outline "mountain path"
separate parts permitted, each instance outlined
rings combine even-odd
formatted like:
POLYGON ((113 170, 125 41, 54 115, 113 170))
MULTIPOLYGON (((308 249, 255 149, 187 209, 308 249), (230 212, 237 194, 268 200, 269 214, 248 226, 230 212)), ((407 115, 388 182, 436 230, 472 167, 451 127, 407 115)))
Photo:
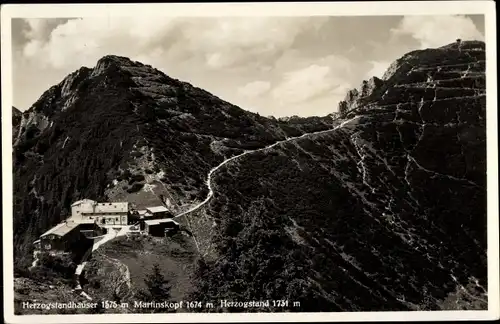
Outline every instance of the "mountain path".
POLYGON ((309 136, 314 135, 331 132, 343 127, 347 124, 362 117, 360 116, 356 116, 352 118, 344 121, 340 124, 332 128, 325 130, 303 134, 299 136, 286 138, 285 140, 278 141, 272 144, 262 148, 254 150, 249 150, 242 153, 234 156, 225 160, 210 170, 206 181, 206 185, 209 190, 209 192, 207 196, 204 200, 193 207, 173 217, 176 218, 180 217, 196 211, 202 207, 210 201, 214 194, 211 181, 214 174, 218 170, 228 163, 249 154, 270 149, 281 144, 309 136))
MULTIPOLYGON (((301 136, 290 137, 259 149, 245 151, 242 153, 226 159, 216 166, 212 168, 209 172, 205 183, 209 191, 206 198, 201 202, 187 210, 173 217, 174 218, 185 216, 198 210, 208 203, 215 193, 212 186, 212 179, 214 174, 225 165, 246 155, 257 152, 264 151, 285 143, 315 135, 331 132, 343 127, 354 121, 364 116, 359 115, 342 122, 337 126, 325 130, 302 134, 301 136)), ((76 286, 75 291, 89 300, 93 300, 90 296, 84 292, 80 285, 79 278, 83 270, 87 263, 87 260, 91 253, 107 242, 119 236, 122 236, 129 232, 130 227, 125 227, 117 231, 111 228, 110 227, 107 234, 103 235, 101 239, 95 243, 82 259, 82 262, 77 267, 75 273, 77 285, 76 286)), ((193 236, 199 253, 200 252, 199 245, 194 236, 193 236)), ((189 221, 186 216, 187 221, 189 225, 189 221)), ((388 106, 395 106, 393 105, 385 105, 388 106)), ((440 102, 443 99, 439 99, 440 102)))
MULTIPOLYGON (((272 144, 262 148, 254 150, 249 150, 225 160, 210 170, 206 182, 205 182, 209 192, 207 196, 204 200, 193 207, 173 217, 174 218, 178 218, 189 214, 196 211, 208 203, 213 196, 214 193, 211 181, 215 172, 231 161, 236 160, 248 154, 261 151, 267 150, 279 145, 285 143, 310 136, 320 134, 331 132, 343 127, 348 124, 362 117, 362 115, 359 115, 344 121, 335 127, 325 130, 303 134, 299 136, 291 137, 284 140, 278 141, 272 144)), ((454 97, 439 99, 434 98, 434 100, 422 100, 421 103, 428 102, 444 101, 447 100, 461 98, 476 98, 484 96, 484 94, 480 94, 476 96, 466 96, 454 97)), ((397 106, 397 104, 390 104, 377 106, 379 108, 383 108, 397 106)), ((195 237, 193 235, 198 252, 200 252, 199 245, 195 237)), ((355 107, 351 112, 358 110, 355 107)), ((186 218, 189 226, 189 221, 187 217, 186 218)))

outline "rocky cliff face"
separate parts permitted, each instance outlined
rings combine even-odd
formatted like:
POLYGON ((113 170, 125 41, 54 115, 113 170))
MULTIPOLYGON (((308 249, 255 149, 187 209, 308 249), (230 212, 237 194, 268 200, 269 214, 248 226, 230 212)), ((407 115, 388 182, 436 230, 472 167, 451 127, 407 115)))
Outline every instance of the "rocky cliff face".
POLYGON ((301 301, 301 307, 288 308, 293 311, 326 311, 425 310, 471 308, 485 309, 487 304, 486 217, 485 59, 484 42, 464 42, 459 49, 454 44, 440 48, 412 52, 404 56, 391 67, 383 79, 365 83, 365 88, 350 92, 346 119, 351 121, 337 130, 301 139, 250 155, 226 167, 215 179, 216 196, 198 218, 201 232, 208 225, 200 220, 209 217, 216 223, 210 244, 202 242, 203 252, 214 257, 200 267, 199 298, 213 299, 216 295, 246 300, 271 298, 301 301))
POLYGON ((15 143, 15 139, 17 139, 18 134, 22 118, 22 112, 17 109, 18 108, 12 107, 12 127, 13 144, 15 143))

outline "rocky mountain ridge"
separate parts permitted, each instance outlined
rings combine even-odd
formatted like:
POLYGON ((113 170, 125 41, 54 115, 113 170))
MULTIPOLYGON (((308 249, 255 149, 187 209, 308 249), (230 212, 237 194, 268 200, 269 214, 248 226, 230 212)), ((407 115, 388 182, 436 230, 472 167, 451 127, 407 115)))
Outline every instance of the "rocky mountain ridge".
POLYGON ((22 117, 22 112, 15 107, 12 107, 12 127, 13 125, 12 134, 13 138, 12 139, 14 144, 17 138, 22 117))
POLYGON ((203 185, 208 171, 226 158, 248 149, 261 147, 284 138, 331 127, 332 119, 328 117, 289 122, 266 118, 243 110, 185 82, 174 79, 151 67, 124 57, 109 55, 99 60, 93 69, 84 67, 74 72, 44 93, 32 107, 23 113, 21 119, 14 120, 14 128, 20 128, 14 141, 15 205, 14 229, 18 247, 28 248, 35 237, 67 216, 71 202, 84 197, 100 200, 130 201, 138 206, 165 203, 175 210, 186 209, 204 196, 206 189, 203 185))
MULTIPOLYGON (((201 258, 192 277, 194 299, 212 301, 221 297, 238 300, 286 299, 300 302, 300 307, 274 311, 358 311, 381 310, 483 309, 487 306, 486 247, 485 45, 481 42, 463 42, 439 48, 410 52, 392 64, 382 79, 372 78, 348 93, 339 108, 346 125, 331 131, 307 136, 246 155, 227 164, 213 176, 214 197, 203 208, 187 215, 201 258)), ((106 56, 92 69, 82 68, 48 91, 25 113, 14 149, 15 222, 16 252, 20 260, 28 254, 30 239, 62 218, 71 202, 81 197, 142 202, 162 201, 179 213, 206 197, 205 177, 212 167, 243 151, 260 148, 285 138, 332 128, 332 116, 282 119, 266 118, 247 112, 186 83, 171 78, 151 67, 116 56, 106 56)))
POLYGON ((348 93, 344 117, 352 122, 337 130, 308 137, 248 156, 219 174, 215 184, 218 195, 197 217, 199 231, 207 240, 202 242, 203 253, 210 256, 201 267, 198 298, 212 299, 218 296, 230 296, 235 299, 278 298, 301 301, 301 311, 341 311, 483 309, 487 306, 486 217, 485 53, 483 42, 463 42, 459 48, 454 44, 440 48, 412 52, 397 61, 382 78, 364 82, 360 89, 348 93), (207 234, 208 222, 218 224, 207 234))

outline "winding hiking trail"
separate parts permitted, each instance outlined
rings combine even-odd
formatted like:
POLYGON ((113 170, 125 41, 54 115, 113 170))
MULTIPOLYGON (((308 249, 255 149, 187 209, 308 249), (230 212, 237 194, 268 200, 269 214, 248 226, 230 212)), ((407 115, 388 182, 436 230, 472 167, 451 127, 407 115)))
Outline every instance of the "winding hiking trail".
MULTIPOLYGON (((207 197, 204 200, 193 207, 173 217, 176 218, 181 217, 198 210, 210 201, 214 194, 212 186, 212 178, 215 172, 231 161, 238 159, 248 154, 270 149, 281 144, 309 136, 314 135, 331 132, 343 127, 361 117, 362 116, 356 116, 356 117, 349 119, 334 127, 329 129, 305 134, 299 136, 287 138, 262 148, 253 150, 249 150, 225 160, 210 170, 207 177, 206 184, 209 190, 207 197)), ((95 241, 91 249, 89 249, 82 259, 75 272, 75 279, 76 283, 75 292, 91 301, 92 299, 82 288, 79 279, 87 263, 87 261, 91 254, 102 245, 116 237, 125 235, 130 231, 130 227, 128 226, 117 231, 112 228, 109 228, 108 233, 93 239, 100 239, 95 241)), ((198 244, 195 237, 195 242, 198 249, 199 250, 198 244)))
POLYGON ((181 213, 173 217, 177 218, 193 212, 204 206, 204 205, 210 201, 214 194, 211 182, 213 176, 215 172, 228 163, 249 154, 270 149, 281 144, 305 137, 329 132, 334 131, 345 126, 347 124, 355 120, 360 118, 362 116, 357 116, 345 121, 338 125, 332 128, 325 130, 310 133, 306 133, 302 135, 288 138, 284 140, 279 141, 265 147, 258 149, 245 151, 245 152, 234 156, 225 160, 215 167, 210 170, 206 181, 206 185, 209 190, 207 197, 201 202, 188 210, 181 213))
MULTIPOLYGON (((359 115, 342 122, 335 127, 320 131, 302 134, 303 135, 287 138, 284 140, 278 141, 272 144, 259 149, 245 151, 242 153, 234 156, 225 160, 218 165, 212 168, 209 172, 205 183, 209 191, 206 198, 201 202, 187 210, 176 215, 172 218, 177 218, 185 216, 198 210, 210 201, 214 194, 212 184, 212 180, 215 173, 225 165, 232 161, 239 159, 248 154, 267 150, 279 145, 285 143, 310 136, 331 132, 343 127, 363 117, 359 115)), ((94 239, 101 239, 94 242, 94 244, 91 249, 89 249, 82 259, 75 272, 76 284, 75 292, 84 297, 92 301, 92 298, 82 290, 79 279, 90 255, 102 245, 111 240, 119 236, 126 235, 130 230, 130 226, 126 226, 118 231, 110 228, 107 234, 99 237, 95 237, 94 239)), ((388 104, 390 105, 379 106, 380 108, 394 106, 397 104, 388 104)), ((199 252, 198 243, 195 236, 193 236, 196 246, 199 252)), ((130 278, 129 277, 124 281, 130 286, 130 278)), ((431 100, 434 101, 438 101, 452 99, 450 98, 445 99, 431 100)), ((475 96, 463 96, 463 98, 473 97, 475 96)), ((124 272, 129 274, 125 276, 130 276, 128 271, 124 272)), ((186 218, 189 226, 189 221, 187 217, 186 218)), ((427 102, 428 101, 423 101, 420 103, 427 102)), ((479 94, 480 96, 485 94, 479 94)))

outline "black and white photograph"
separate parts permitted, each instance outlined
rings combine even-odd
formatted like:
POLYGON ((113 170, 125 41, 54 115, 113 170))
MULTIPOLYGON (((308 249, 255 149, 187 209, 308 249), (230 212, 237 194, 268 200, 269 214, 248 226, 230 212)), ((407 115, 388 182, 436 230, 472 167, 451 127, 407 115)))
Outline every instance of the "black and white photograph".
POLYGON ((301 321, 494 319, 499 317, 497 96, 496 89, 496 25, 493 1, 438 1, 434 2, 258 3, 208 4, 2 5, 2 149, 4 264, 4 306, 7 323, 204 322, 284 320, 301 321))

